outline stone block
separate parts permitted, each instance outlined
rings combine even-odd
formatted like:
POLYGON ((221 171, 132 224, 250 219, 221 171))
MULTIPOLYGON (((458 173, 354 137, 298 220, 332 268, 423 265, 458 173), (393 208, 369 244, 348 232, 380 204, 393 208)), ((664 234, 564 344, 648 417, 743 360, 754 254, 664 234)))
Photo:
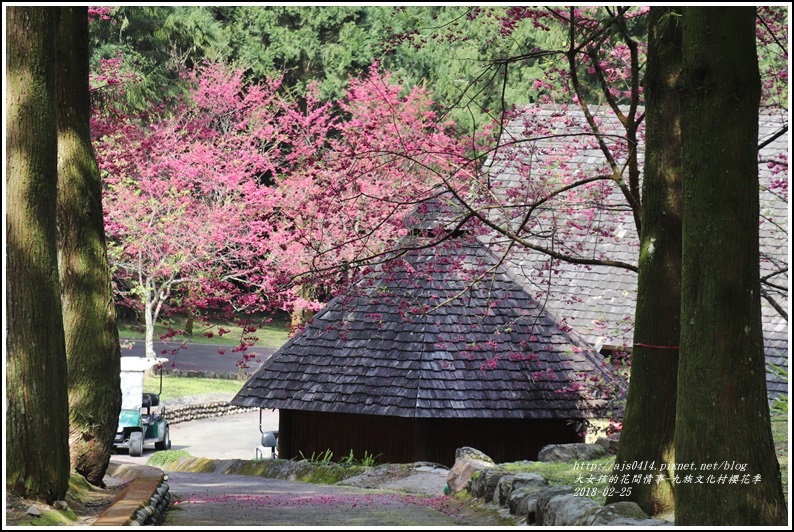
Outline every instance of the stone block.
POLYGON ((543 447, 539 453, 538 460, 546 462, 561 461, 572 461, 591 460, 600 458, 606 455, 606 450, 601 445, 580 443, 574 443, 570 444, 553 444, 543 447))

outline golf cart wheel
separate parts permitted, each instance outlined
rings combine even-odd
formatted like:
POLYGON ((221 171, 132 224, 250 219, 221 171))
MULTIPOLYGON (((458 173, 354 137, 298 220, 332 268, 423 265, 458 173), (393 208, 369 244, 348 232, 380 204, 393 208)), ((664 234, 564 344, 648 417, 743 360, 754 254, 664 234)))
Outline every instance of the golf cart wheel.
POLYGON ((134 432, 130 434, 129 445, 129 455, 131 456, 138 457, 142 455, 143 449, 143 432, 134 432))
POLYGON ((164 435, 162 441, 156 442, 154 447, 158 450, 167 450, 171 448, 171 443, 169 431, 169 426, 165 426, 164 435))

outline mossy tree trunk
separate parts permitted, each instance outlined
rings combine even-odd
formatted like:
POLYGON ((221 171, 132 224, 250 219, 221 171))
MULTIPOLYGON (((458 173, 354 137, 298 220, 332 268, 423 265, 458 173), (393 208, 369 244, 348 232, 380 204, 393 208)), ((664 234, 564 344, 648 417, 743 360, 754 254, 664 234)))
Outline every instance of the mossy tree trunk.
POLYGON ((754 7, 688 7, 683 9, 683 83, 682 87, 683 221, 681 334, 675 438, 676 464, 692 464, 704 483, 685 480, 687 473, 680 470, 675 495, 676 525, 719 526, 786 525, 787 511, 772 437, 765 385, 765 364, 761 323, 759 264, 759 189, 757 155, 760 80, 756 52, 754 7))
MULTIPOLYGON (((677 89, 681 68, 681 43, 680 8, 652 7, 649 14, 648 60, 645 74, 646 134, 638 286, 631 374, 620 444, 616 464, 647 463, 640 474, 667 477, 666 469, 675 459, 673 441, 675 426, 676 383, 680 321, 681 271, 681 170, 680 107, 677 89)), ((670 510, 674 503, 672 481, 631 483, 629 491, 621 482, 613 485, 614 491, 608 502, 623 500, 635 501, 647 513, 654 514, 670 510)))
POLYGON ((89 89, 88 7, 63 7, 61 11, 58 39, 57 100, 58 154, 58 190, 59 268, 68 371, 70 426, 69 442, 72 467, 94 485, 101 485, 109 462, 121 404, 120 375, 120 348, 106 248, 100 174, 91 143, 89 121, 91 109, 89 89))
POLYGON ((6 486, 9 491, 18 495, 52 502, 63 499, 67 489, 70 471, 68 441, 68 421, 65 347, 58 275, 56 217, 57 173, 56 99, 55 89, 56 39, 59 12, 57 8, 11 6, 6 11, 7 140, 6 213, 7 248, 6 279, 9 288, 6 295, 7 347, 6 364, 6 486))

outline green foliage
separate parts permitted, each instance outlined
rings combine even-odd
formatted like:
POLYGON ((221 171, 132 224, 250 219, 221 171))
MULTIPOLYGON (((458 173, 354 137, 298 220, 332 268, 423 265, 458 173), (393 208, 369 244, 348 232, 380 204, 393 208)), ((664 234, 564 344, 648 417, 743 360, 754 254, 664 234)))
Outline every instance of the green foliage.
POLYGON ((508 8, 499 6, 479 8, 479 16, 470 16, 475 8, 458 6, 121 6, 112 9, 112 20, 91 23, 92 69, 96 73, 100 59, 122 55, 125 70, 136 73, 142 81, 125 94, 131 106, 142 108, 175 96, 184 89, 178 72, 203 60, 224 61, 243 69, 254 78, 284 75, 284 88, 300 96, 312 82, 318 83, 322 99, 330 100, 342 96, 349 79, 361 75, 375 61, 401 79, 407 89, 420 85, 432 90, 436 102, 469 133, 500 113, 503 107, 535 101, 538 94, 532 83, 559 57, 529 58, 494 68, 494 62, 510 57, 526 56, 536 48, 562 49, 566 38, 561 30, 541 31, 529 21, 521 21, 508 39, 504 38, 498 18, 508 8))
POLYGON ((474 131, 492 118, 497 118, 505 108, 535 101, 539 95, 532 82, 541 76, 552 58, 520 60, 506 65, 503 60, 528 54, 538 47, 559 49, 564 41, 564 34, 555 31, 545 32, 533 27, 530 21, 520 22, 508 39, 504 38, 498 18, 504 14, 505 7, 493 6, 481 8, 479 16, 468 18, 474 8, 458 6, 428 7, 411 6, 400 9, 398 17, 402 22, 398 31, 415 33, 414 37, 402 43, 384 59, 384 67, 396 72, 410 85, 425 85, 433 91, 434 98, 466 132, 474 131))
POLYGON ((321 95, 327 99, 340 97, 349 76, 361 74, 370 64, 378 47, 378 40, 384 37, 372 27, 369 7, 338 6, 241 6, 222 8, 220 12, 231 31, 230 47, 236 64, 258 78, 283 75, 286 86, 301 94, 311 82, 319 82, 321 95))
POLYGON ((373 455, 365 451, 363 458, 359 461, 358 465, 366 467, 371 467, 377 464, 377 460, 382 454, 377 455, 373 455))
POLYGON ((788 414, 788 395, 778 395, 773 401, 771 408, 772 412, 775 413, 786 415, 788 414))
MULTIPOLYGON (((377 459, 382 455, 374 455, 366 451, 361 459, 356 458, 353 450, 351 449, 349 454, 338 461, 338 464, 345 466, 350 466, 371 467, 377 464, 377 459)), ((299 450, 299 454, 301 458, 300 462, 323 465, 332 464, 333 453, 329 448, 323 453, 313 453, 308 458, 299 450)))
POLYGON ((213 6, 118 6, 112 9, 110 21, 96 20, 90 24, 91 72, 98 72, 100 59, 110 59, 120 55, 123 61, 122 71, 136 74, 138 82, 128 86, 125 95, 128 105, 133 109, 147 109, 154 104, 166 101, 182 93, 185 87, 179 75, 181 71, 205 60, 227 60, 229 48, 229 29, 216 18, 213 6))
POLYGON ((355 463, 355 459, 353 450, 351 448, 349 455, 341 459, 340 459, 339 463, 344 464, 353 464, 355 463))

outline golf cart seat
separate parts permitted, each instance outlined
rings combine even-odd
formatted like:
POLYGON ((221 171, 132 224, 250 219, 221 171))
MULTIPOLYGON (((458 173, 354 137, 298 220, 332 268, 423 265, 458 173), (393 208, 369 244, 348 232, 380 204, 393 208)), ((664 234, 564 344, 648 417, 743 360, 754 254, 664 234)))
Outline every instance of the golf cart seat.
POLYGON ((159 394, 151 393, 144 393, 142 397, 142 407, 146 408, 159 406, 159 394))

